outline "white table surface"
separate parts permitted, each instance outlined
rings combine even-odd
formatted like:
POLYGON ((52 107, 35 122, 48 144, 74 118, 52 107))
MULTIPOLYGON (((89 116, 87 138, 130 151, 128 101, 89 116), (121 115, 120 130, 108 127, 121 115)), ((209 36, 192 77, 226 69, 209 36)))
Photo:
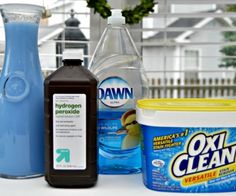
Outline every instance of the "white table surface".
MULTIPOLYGON (((31 179, 23 180, 16 180, 4 179, 0 178, 0 196, 189 196, 193 194, 171 193, 158 192, 150 190, 145 187, 142 182, 142 178, 140 174, 134 175, 100 175, 98 182, 96 186, 92 188, 82 189, 61 189, 49 187, 45 181, 43 177, 31 179)), ((230 192, 232 193, 202 194, 194 194, 196 196, 236 196, 236 192, 230 192)))

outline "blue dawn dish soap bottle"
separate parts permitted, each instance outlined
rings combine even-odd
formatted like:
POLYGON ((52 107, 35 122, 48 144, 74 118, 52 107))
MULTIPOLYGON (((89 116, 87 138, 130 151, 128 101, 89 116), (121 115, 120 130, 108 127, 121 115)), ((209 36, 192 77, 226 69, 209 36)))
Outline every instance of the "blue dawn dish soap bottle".
POLYGON ((140 172, 141 166, 140 137, 141 139, 140 128, 136 121, 136 117, 135 108, 136 100, 147 96, 148 89, 145 75, 140 56, 128 31, 125 25, 125 19, 122 15, 121 10, 114 9, 111 16, 108 19, 108 24, 96 48, 89 67, 92 72, 99 78, 99 108, 98 123, 99 145, 99 173, 104 174, 128 174, 140 172))

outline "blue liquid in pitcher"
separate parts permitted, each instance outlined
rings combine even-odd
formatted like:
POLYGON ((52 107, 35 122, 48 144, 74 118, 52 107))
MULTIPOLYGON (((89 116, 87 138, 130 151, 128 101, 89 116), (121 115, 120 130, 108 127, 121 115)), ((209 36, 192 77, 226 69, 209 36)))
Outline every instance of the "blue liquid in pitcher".
POLYGON ((39 63, 37 43, 38 25, 39 24, 22 22, 11 22, 5 24, 6 40, 5 60, 0 80, 0 176, 16 178, 36 176, 44 173, 44 134, 43 111, 43 78, 39 63))

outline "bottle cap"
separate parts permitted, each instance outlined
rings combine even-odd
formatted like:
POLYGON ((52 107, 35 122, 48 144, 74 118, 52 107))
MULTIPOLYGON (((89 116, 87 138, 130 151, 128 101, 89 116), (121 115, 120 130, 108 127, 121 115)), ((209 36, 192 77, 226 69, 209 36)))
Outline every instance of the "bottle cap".
POLYGON ((112 9, 111 11, 111 15, 112 16, 108 17, 108 24, 115 25, 120 25, 125 24, 125 17, 122 16, 122 10, 120 9, 112 9))
POLYGON ((63 52, 62 59, 65 60, 70 60, 68 59, 77 60, 83 60, 83 49, 65 49, 63 52))

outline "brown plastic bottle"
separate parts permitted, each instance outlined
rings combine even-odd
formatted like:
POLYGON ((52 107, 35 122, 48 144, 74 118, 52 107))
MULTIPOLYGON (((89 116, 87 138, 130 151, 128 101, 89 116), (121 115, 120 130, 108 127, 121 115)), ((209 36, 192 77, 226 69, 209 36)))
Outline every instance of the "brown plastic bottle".
POLYGON ((91 72, 81 65, 82 61, 80 55, 80 59, 76 59, 65 57, 63 61, 64 65, 57 70, 45 79, 44 85, 45 87, 45 139, 46 149, 45 147, 46 165, 45 178, 49 185, 56 187, 75 187, 90 187, 96 184, 97 178, 97 111, 97 81, 91 72))

